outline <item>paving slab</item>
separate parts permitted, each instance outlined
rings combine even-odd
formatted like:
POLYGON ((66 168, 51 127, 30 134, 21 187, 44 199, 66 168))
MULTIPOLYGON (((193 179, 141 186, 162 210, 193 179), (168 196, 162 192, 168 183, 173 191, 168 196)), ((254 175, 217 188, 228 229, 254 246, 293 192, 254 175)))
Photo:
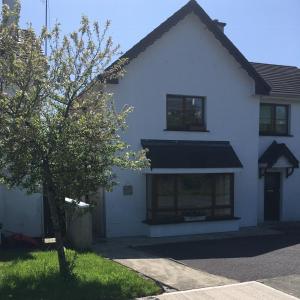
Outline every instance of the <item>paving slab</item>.
POLYGON ((206 287, 216 286, 236 283, 237 281, 191 268, 173 260, 157 257, 147 253, 129 247, 121 246, 111 247, 109 243, 108 244, 96 245, 95 244, 94 251, 140 273, 161 283, 169 288, 177 290, 187 290, 206 287))
POLYGON ((134 270, 158 281, 165 285, 173 288, 177 290, 186 290, 204 287, 208 287, 215 286, 224 285, 236 282, 236 281, 197 270, 193 269, 181 264, 168 259, 158 258, 150 258, 148 259, 127 259, 115 260, 118 262, 134 270))
POLYGON ((293 300, 300 299, 282 292, 258 282, 246 282, 242 283, 229 285, 219 287, 215 287, 199 289, 182 292, 177 292, 165 294, 149 298, 147 299, 168 300, 199 300, 197 299, 206 300, 293 300))
POLYGON ((261 280, 261 282, 267 285, 287 293, 300 298, 300 275, 296 274, 293 275, 285 276, 284 276, 261 280))

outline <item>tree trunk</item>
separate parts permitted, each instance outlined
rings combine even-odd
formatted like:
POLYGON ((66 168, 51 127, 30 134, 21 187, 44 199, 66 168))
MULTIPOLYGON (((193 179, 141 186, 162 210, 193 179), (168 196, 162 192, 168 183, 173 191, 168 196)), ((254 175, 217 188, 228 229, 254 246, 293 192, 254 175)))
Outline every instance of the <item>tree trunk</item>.
POLYGON ((61 215, 58 209, 59 202, 58 204, 59 199, 56 195, 54 190, 53 185, 51 178, 49 167, 47 163, 44 163, 45 179, 45 187, 47 195, 47 199, 49 204, 51 219, 56 240, 56 248, 58 256, 59 267, 60 273, 62 276, 66 277, 70 275, 70 270, 69 265, 66 259, 64 248, 64 241, 61 228, 61 215))

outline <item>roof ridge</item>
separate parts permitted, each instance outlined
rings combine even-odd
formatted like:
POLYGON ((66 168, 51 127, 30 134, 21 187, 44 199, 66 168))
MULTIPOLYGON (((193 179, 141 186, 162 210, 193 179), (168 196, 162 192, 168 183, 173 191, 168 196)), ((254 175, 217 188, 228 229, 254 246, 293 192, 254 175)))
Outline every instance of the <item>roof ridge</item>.
MULTIPOLYGON (((205 24, 208 29, 221 44, 235 59, 245 70, 248 74, 255 82, 256 94, 269 94, 271 88, 267 82, 232 42, 222 31, 197 2, 196 0, 191 0, 163 22, 126 52, 118 59, 109 66, 106 70, 108 70, 114 66, 116 62, 123 58, 127 58, 127 63, 128 63, 135 58, 149 46, 151 45, 166 32, 175 25, 188 14, 193 12, 205 24)), ((101 79, 101 74, 97 77, 101 79)))

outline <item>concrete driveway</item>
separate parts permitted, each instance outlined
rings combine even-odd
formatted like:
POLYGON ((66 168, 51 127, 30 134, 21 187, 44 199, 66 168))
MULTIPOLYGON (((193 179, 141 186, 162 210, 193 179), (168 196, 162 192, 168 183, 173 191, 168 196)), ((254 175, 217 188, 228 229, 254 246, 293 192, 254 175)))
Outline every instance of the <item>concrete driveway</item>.
POLYGON ((230 300, 234 299, 251 300, 276 300, 274 299, 283 300, 295 300, 299 298, 297 298, 272 288, 260 283, 256 282, 247 282, 243 283, 215 287, 205 288, 194 290, 177 292, 164 294, 155 297, 152 299, 163 300, 217 300, 230 300))
POLYGON ((160 257, 172 258, 190 267, 216 275, 241 282, 252 281, 259 281, 300 298, 300 232, 299 228, 283 228, 281 234, 277 235, 250 237, 235 238, 229 239, 174 243, 141 247, 142 250, 160 257))

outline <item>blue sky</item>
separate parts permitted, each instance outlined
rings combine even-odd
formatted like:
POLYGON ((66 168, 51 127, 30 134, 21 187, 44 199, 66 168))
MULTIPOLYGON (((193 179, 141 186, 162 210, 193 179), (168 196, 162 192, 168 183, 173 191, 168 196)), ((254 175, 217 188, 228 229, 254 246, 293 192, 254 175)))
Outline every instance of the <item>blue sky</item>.
MULTIPOLYGON (((198 2, 211 17, 227 23, 225 30, 227 35, 247 58, 252 61, 300 66, 300 0, 198 0, 198 2)), ((123 52, 127 50, 187 2, 187 0, 49 0, 50 8, 50 25, 54 24, 56 20, 60 22, 65 33, 69 32, 77 28, 82 14, 86 15, 92 20, 97 20, 103 24, 108 18, 112 23, 110 33, 116 43, 120 44, 123 52)), ((22 0, 21 25, 30 21, 37 30, 44 24, 44 14, 45 0, 22 0)))

